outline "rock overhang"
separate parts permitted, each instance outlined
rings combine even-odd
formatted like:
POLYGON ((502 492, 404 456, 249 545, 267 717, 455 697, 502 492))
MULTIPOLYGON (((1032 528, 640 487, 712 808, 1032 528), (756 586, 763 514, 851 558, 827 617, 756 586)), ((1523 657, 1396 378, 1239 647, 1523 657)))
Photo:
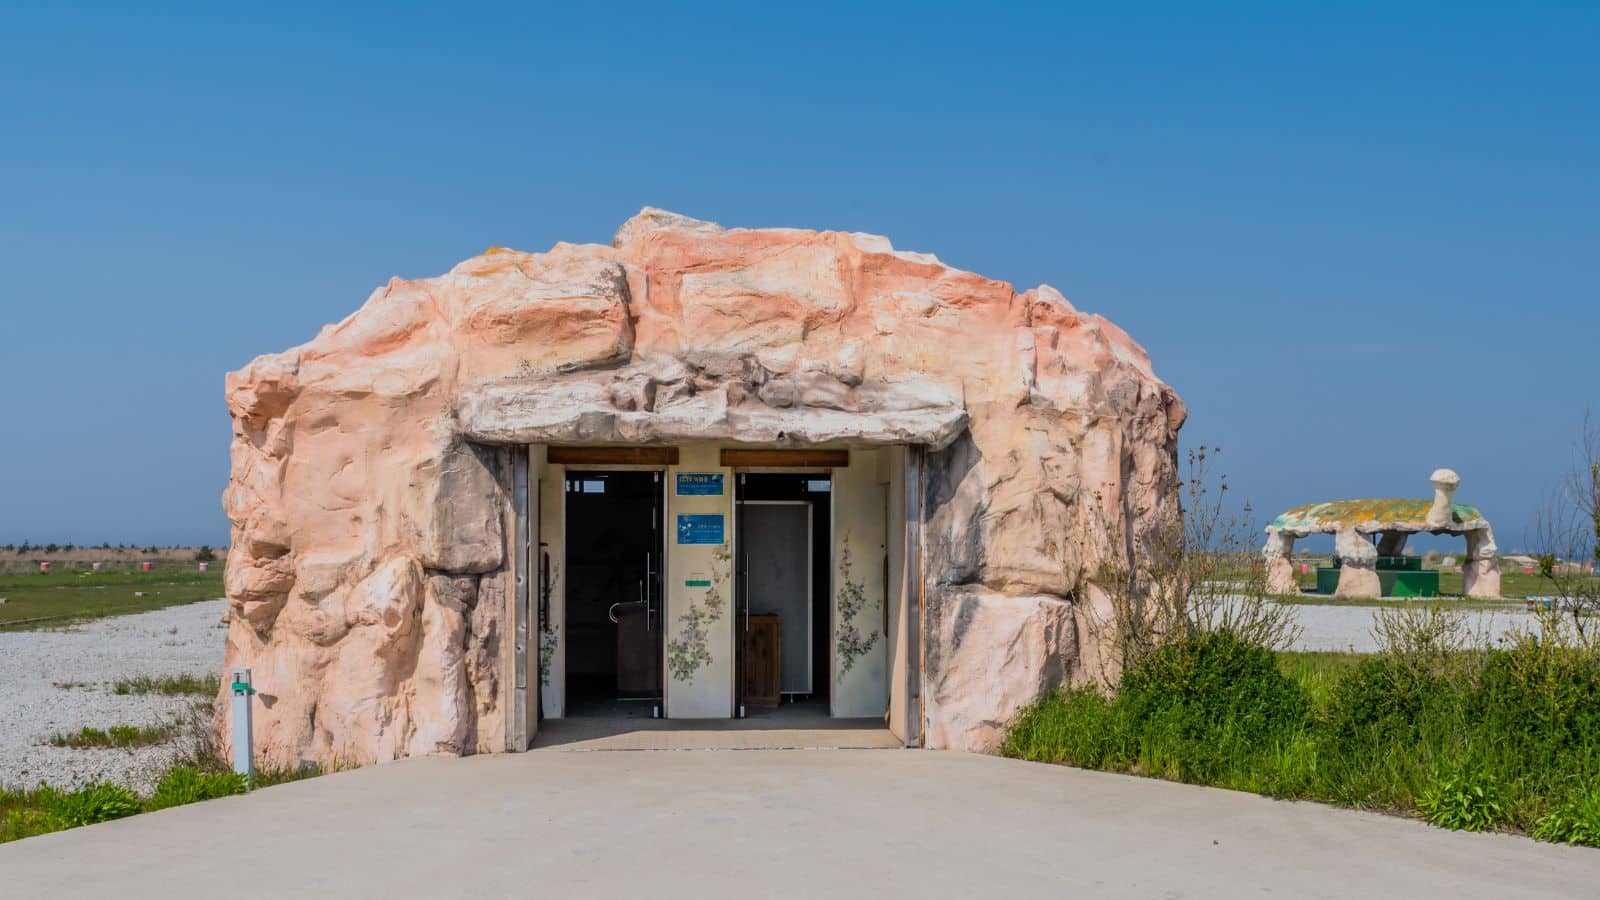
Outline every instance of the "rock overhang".
MULTIPOLYGON (((791 388, 780 406, 762 401, 763 385, 742 381, 727 382, 657 402, 654 392, 637 391, 637 374, 624 368, 605 380, 545 380, 472 385, 457 394, 453 407, 456 426, 465 439, 490 444, 639 444, 714 441, 781 447, 840 445, 864 447, 907 444, 943 450, 967 427, 968 415, 958 396, 916 385, 841 385, 835 381, 823 388, 791 388)), ((645 375, 657 388, 662 384, 645 375)))

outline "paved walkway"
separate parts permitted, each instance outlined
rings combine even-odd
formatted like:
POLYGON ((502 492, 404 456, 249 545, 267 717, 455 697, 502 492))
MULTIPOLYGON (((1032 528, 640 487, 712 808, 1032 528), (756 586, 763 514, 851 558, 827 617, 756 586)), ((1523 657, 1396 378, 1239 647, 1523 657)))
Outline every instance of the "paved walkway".
POLYGON ((1542 845, 1516 837, 1449 833, 1399 819, 1201 788, 963 754, 901 750, 544 753, 403 761, 0 846, 0 893, 7 897, 228 898, 397 898, 606 897, 625 898, 820 897, 1007 898, 1112 897, 1594 897, 1600 883, 1600 851, 1542 845))

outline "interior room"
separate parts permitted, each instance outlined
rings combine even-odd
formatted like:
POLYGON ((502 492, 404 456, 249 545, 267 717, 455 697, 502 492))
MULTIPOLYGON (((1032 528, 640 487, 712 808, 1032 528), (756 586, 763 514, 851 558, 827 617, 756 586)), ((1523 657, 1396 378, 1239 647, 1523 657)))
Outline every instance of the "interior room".
POLYGON ((568 716, 654 717, 660 713, 662 639, 658 581, 662 556, 660 473, 648 471, 569 471, 565 480, 566 526, 566 580, 564 628, 566 645, 565 686, 568 716))
POLYGON ((831 478, 827 472, 741 473, 736 480, 739 509, 739 609, 748 607, 747 625, 742 617, 739 666, 740 700, 746 717, 830 715, 831 478))

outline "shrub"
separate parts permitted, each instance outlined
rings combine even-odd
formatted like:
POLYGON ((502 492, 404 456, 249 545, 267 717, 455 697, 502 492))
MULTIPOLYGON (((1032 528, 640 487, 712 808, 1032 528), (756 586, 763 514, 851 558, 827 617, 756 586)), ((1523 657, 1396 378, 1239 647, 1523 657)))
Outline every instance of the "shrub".
POLYGON ((1216 777, 1224 768, 1256 753, 1273 750, 1306 726, 1311 705, 1305 690, 1281 672, 1272 652, 1225 631, 1206 633, 1159 648, 1125 673, 1116 702, 1126 717, 1128 728, 1138 735, 1142 754, 1160 769, 1167 769, 1186 779, 1216 777))
POLYGON ((161 779, 147 804, 150 810, 162 809, 246 792, 248 785, 244 776, 233 772, 207 772, 188 766, 180 766, 172 769, 161 779))
POLYGON ((1168 710, 1182 711, 1185 722, 1199 734, 1230 723, 1254 736, 1266 736, 1304 723, 1308 702, 1302 689, 1279 670, 1273 652, 1246 642, 1226 632, 1206 633, 1159 649, 1124 675, 1118 700, 1126 704, 1133 721, 1139 721, 1168 710))
POLYGON ((1121 719, 1113 702, 1094 688, 1074 688, 1056 692, 1024 710, 1013 724, 1002 748, 1002 754, 1014 758, 1092 768, 1120 768, 1125 763, 1115 749, 1122 736, 1121 719))
POLYGON ((1440 776, 1418 799, 1418 808, 1432 825, 1453 830, 1474 831, 1490 830, 1500 824, 1505 816, 1498 781, 1490 774, 1480 771, 1462 771, 1440 776))
POLYGON ((1365 659, 1336 682, 1332 690, 1325 718, 1328 735, 1342 748, 1349 751, 1396 742, 1411 742, 1417 739, 1428 716, 1441 714, 1458 697, 1450 679, 1391 655, 1365 659))
POLYGON ((52 792, 44 798, 44 810, 59 819, 63 826, 69 828, 93 824, 133 815, 141 810, 139 798, 128 788, 108 782, 98 782, 70 793, 52 792))
POLYGON ((1552 757, 1600 748, 1600 656, 1581 648, 1546 641, 1525 634, 1506 651, 1492 654, 1484 666, 1479 683, 1469 699, 1469 712, 1485 731, 1493 732, 1524 756, 1547 761, 1552 757))
POLYGON ((1600 791, 1590 789, 1571 796, 1537 820, 1529 834, 1537 840, 1600 847, 1600 791))
POLYGON ((208 545, 202 545, 196 552, 194 558, 196 561, 207 562, 215 561, 217 556, 213 548, 208 545))

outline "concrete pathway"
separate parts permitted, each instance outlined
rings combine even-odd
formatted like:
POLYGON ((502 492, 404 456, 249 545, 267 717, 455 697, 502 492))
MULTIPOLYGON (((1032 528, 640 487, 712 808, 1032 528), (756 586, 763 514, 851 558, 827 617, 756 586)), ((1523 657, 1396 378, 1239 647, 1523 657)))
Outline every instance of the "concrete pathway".
POLYGON ((1537 844, 1524 838, 1442 832, 1410 821, 1221 791, 978 756, 908 750, 692 751, 544 753, 403 761, 0 846, 0 893, 7 897, 228 898, 390 898, 613 897, 617 898, 828 897, 1001 898, 1024 897, 1593 897, 1600 888, 1600 851, 1537 844))

